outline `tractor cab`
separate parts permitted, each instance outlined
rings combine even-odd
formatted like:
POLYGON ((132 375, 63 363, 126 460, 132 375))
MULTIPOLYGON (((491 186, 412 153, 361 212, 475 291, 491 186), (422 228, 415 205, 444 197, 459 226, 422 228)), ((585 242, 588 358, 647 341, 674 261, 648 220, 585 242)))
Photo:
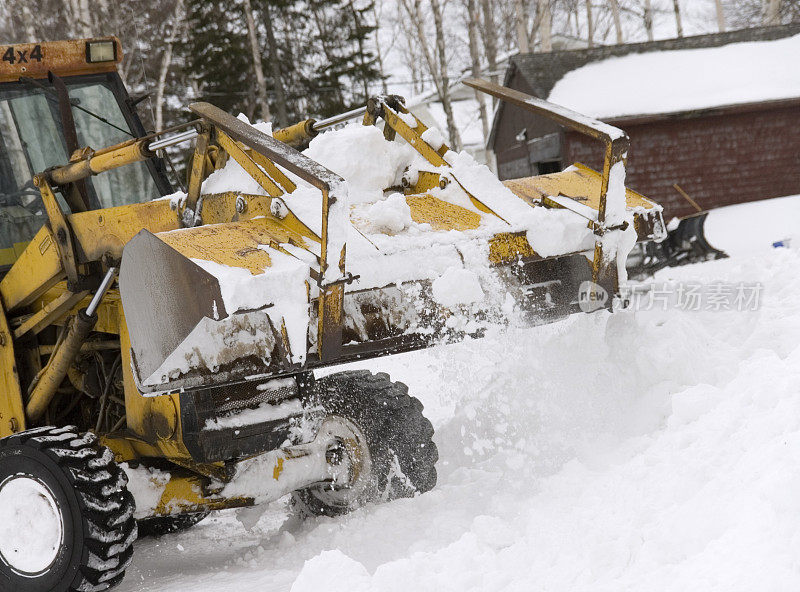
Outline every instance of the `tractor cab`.
MULTIPOLYGON (((67 163, 77 149, 105 147, 145 135, 145 131, 116 68, 122 56, 118 39, 111 37, 96 39, 0 47, 0 209, 0 272, 9 268, 47 219, 39 192, 33 185, 32 176, 51 167, 67 163)), ((80 189, 86 209, 105 208, 150 200, 170 192, 171 188, 159 159, 152 159, 87 179, 80 189)), ((62 197, 58 199, 66 213, 71 210, 62 197)))

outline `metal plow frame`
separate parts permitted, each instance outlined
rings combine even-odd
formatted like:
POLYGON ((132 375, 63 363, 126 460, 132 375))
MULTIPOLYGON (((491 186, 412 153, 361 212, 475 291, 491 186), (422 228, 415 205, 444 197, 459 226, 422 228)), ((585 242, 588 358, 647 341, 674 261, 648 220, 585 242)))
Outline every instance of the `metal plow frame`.
POLYGON ((626 203, 625 192, 625 169, 630 140, 624 131, 601 121, 512 89, 484 80, 472 78, 465 80, 464 84, 528 111, 548 118, 571 129, 598 140, 604 144, 604 159, 597 222, 591 221, 592 227, 598 239, 595 243, 593 267, 593 281, 597 284, 613 287, 612 293, 617 293, 619 289, 617 266, 617 252, 608 248, 601 238, 611 232, 625 230, 628 224, 624 220, 626 203), (611 179, 616 168, 621 168, 620 178, 611 179))

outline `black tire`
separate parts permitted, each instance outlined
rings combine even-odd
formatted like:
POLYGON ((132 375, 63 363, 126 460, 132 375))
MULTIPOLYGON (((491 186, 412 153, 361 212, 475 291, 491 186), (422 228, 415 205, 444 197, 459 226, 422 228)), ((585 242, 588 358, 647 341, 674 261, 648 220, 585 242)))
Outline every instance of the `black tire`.
POLYGON ((367 503, 414 496, 431 490, 436 485, 437 475, 435 465, 438 459, 438 451, 432 439, 434 431, 430 421, 423 416, 423 403, 408 394, 408 386, 399 382, 392 382, 386 373, 373 374, 368 371, 347 371, 321 378, 316 385, 316 395, 327 416, 337 416, 352 421, 363 434, 371 461, 371 468, 368 486, 354 499, 336 500, 330 485, 317 485, 292 493, 292 506, 299 515, 342 515, 367 503))
MULTIPOLYGON (((54 509, 53 516, 60 518, 61 534, 60 543, 54 546, 55 557, 47 567, 35 573, 21 573, 0 552, 0 592, 92 592, 106 590, 120 583, 132 558, 133 546, 137 533, 134 499, 126 487, 127 477, 114 461, 114 455, 108 448, 98 445, 96 437, 90 433, 80 436, 74 427, 46 427, 34 429, 0 440, 0 494, 4 485, 26 483, 45 488, 54 509)), ((9 555, 17 551, 12 543, 9 555)))
POLYGON ((139 538, 146 537, 156 537, 181 531, 191 528, 206 518, 210 512, 199 512, 201 513, 186 514, 171 516, 159 516, 143 519, 138 521, 138 526, 139 538))

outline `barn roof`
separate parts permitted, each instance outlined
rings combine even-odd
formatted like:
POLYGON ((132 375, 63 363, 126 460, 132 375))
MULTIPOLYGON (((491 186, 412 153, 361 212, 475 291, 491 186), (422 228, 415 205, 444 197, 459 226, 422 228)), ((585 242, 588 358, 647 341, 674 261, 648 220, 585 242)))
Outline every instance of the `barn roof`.
POLYGON ((591 116, 608 119, 625 116, 666 113, 800 97, 800 34, 779 40, 735 43, 720 47, 677 50, 634 54, 591 63, 566 73, 555 85, 548 96, 548 100, 591 116))
MULTIPOLYGON (((587 114, 606 119, 640 115, 664 114, 739 104, 800 97, 800 71, 792 58, 800 54, 800 22, 788 25, 756 28, 658 41, 596 47, 589 49, 523 54, 513 57, 505 75, 505 84, 514 88, 526 86, 524 90, 587 114)), ((502 102, 496 112, 488 144, 492 147, 504 107, 502 102)))

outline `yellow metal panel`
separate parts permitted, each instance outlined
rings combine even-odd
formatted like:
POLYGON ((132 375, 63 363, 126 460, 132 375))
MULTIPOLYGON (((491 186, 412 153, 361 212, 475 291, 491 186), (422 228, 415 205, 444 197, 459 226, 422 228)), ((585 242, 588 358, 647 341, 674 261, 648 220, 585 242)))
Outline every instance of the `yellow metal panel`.
POLYGON ((208 260, 224 265, 245 268, 255 275, 261 273, 272 264, 267 252, 257 247, 269 243, 274 240, 268 229, 266 224, 261 224, 257 221, 202 226, 156 235, 163 241, 187 257, 208 260))
MULTIPOLYGON (((566 196, 597 211, 600 206, 600 196, 602 175, 594 170, 577 162, 569 169, 562 172, 552 174, 514 179, 503 181, 504 185, 522 199, 534 205, 549 196, 566 196)), ((626 188, 626 203, 628 208, 639 208, 650 209, 657 208, 656 204, 635 191, 626 188)))
MULTIPOLYGON (((290 211, 284 219, 278 219, 271 214, 270 209, 273 198, 269 196, 229 192, 204 196, 203 213, 203 220, 205 224, 212 224, 235 221, 242 221, 260 218, 262 223, 268 225, 271 231, 286 235, 291 240, 281 241, 303 246, 306 239, 319 243, 321 238, 290 211), (236 210, 236 202, 240 197, 244 202, 244 211, 240 213, 236 210)), ((285 195, 280 198, 291 204, 292 195, 285 195)))
POLYGON ((155 233, 180 228, 177 213, 171 210, 169 200, 158 200, 143 203, 72 214, 67 217, 73 232, 81 260, 92 261, 101 259, 106 253, 115 258, 120 258, 125 244, 142 229, 146 228, 155 233))
POLYGON ((0 306, 0 376, 0 384, 3 390, 0 396, 0 438, 5 437, 25 429, 24 407, 14 352, 14 343, 4 310, 0 306))
MULTIPOLYGON (((67 217, 73 231, 81 260, 86 261, 99 260, 105 253, 119 259, 126 243, 144 227, 156 234, 181 228, 177 213, 171 209, 169 200, 162 199, 148 202, 73 214, 67 217)), ((261 224, 273 229, 275 235, 281 238, 281 242, 290 242, 304 247, 306 239, 319 243, 319 238, 291 212, 281 221, 270 214, 271 197, 224 192, 203 197, 202 217, 206 225, 258 218, 261 224), (243 213, 236 212, 236 199, 241 197, 246 205, 243 213)), ((284 197, 290 201, 291 194, 284 197)))
POLYGON ((489 242, 490 247, 489 258, 490 262, 495 265, 506 264, 514 262, 520 257, 529 258, 538 256, 532 248, 527 240, 525 233, 501 233, 494 236, 489 242))
POLYGON ((48 227, 44 226, 36 235, 15 264, 8 272, 0 283, 0 295, 6 311, 13 312, 18 308, 30 304, 42 294, 64 278, 64 272, 58 252, 51 233, 48 227))
POLYGON ((191 460, 191 456, 183 444, 179 413, 180 405, 178 392, 154 397, 144 397, 138 392, 132 375, 130 353, 130 339, 124 317, 124 313, 120 308, 119 313, 120 337, 127 427, 134 434, 157 449, 160 454, 168 458, 185 459, 191 460))
POLYGON ((405 198, 411 210, 411 218, 418 223, 428 223, 436 230, 456 230, 461 231, 475 229, 480 225, 481 218, 479 214, 454 204, 441 200, 425 193, 424 195, 410 195, 405 198))
POLYGON ((21 255, 27 247, 30 241, 16 242, 11 247, 0 249, 0 266, 12 265, 21 255))

